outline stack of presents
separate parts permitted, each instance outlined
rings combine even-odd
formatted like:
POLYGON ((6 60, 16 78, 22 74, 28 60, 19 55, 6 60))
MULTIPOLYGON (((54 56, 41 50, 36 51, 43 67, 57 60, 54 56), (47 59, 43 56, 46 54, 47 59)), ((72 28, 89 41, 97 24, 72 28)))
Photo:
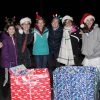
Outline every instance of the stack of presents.
MULTIPOLYGON (((53 100, 99 100, 98 92, 99 88, 99 72, 97 68, 89 66, 61 66, 63 67, 56 68, 53 73, 53 90, 54 96, 53 100)), ((27 68, 23 65, 18 65, 20 66, 17 66, 10 68, 10 75, 11 93, 11 100, 52 100, 51 97, 50 79, 49 73, 47 68, 25 69, 27 68)))

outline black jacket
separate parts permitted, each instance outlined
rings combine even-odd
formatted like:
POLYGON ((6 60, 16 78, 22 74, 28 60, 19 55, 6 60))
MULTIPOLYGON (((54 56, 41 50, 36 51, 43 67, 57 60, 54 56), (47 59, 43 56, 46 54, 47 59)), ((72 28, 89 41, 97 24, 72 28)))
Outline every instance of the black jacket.
POLYGON ((26 46, 26 48, 24 52, 25 53, 22 53, 22 49, 23 43, 25 39, 25 35, 26 36, 24 32, 23 34, 17 33, 16 36, 17 44, 18 58, 18 64, 23 64, 27 66, 28 67, 32 66, 30 64, 30 59, 31 61, 30 56, 30 52, 28 48, 28 45, 32 42, 33 38, 33 33, 32 35, 30 30, 30 34, 28 34, 26 46))
POLYGON ((75 54, 76 56, 81 54, 81 34, 79 34, 79 29, 77 27, 77 31, 71 33, 70 36, 72 47, 74 56, 75 54))
POLYGON ((62 36, 63 35, 63 31, 62 27, 60 27, 56 30, 54 30, 50 27, 48 28, 49 30, 49 35, 48 39, 49 49, 50 53, 58 53, 60 48, 62 36))

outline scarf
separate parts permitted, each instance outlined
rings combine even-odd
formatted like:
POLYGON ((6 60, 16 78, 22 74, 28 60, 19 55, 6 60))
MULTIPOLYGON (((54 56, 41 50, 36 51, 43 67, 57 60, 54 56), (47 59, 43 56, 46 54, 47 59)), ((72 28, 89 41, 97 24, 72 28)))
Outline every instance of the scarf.
POLYGON ((26 34, 25 37, 22 47, 22 52, 23 54, 26 48, 27 42, 28 34, 26 34))
POLYGON ((62 38, 60 50, 59 55, 57 61, 63 64, 68 65, 74 65, 74 58, 72 48, 70 37, 70 32, 71 34, 72 27, 64 27, 63 32, 63 38, 62 38))

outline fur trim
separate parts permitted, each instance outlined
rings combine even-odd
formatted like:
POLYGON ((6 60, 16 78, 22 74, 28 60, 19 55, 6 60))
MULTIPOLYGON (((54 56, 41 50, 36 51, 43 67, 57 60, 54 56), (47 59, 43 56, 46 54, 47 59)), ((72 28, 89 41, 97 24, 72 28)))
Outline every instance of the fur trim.
POLYGON ((81 24, 80 27, 83 28, 84 28, 84 24, 81 24))
POLYGON ((67 15, 62 18, 62 22, 63 24, 65 20, 68 19, 72 21, 73 21, 73 18, 71 16, 67 15))
POLYGON ((93 19, 95 20, 94 16, 90 15, 88 16, 84 19, 84 23, 86 23, 87 20, 92 18, 93 19))
POLYGON ((24 19, 23 17, 20 21, 20 25, 21 25, 25 22, 29 22, 31 24, 32 23, 30 18, 26 17, 24 19))

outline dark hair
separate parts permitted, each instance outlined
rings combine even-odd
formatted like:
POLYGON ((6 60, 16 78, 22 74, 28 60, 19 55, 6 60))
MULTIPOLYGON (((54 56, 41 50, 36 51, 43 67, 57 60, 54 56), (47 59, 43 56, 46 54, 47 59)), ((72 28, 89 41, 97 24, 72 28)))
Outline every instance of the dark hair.
POLYGON ((91 28, 88 28, 87 24, 85 22, 84 24, 84 28, 80 29, 85 33, 88 33, 92 31, 94 27, 95 23, 92 24, 91 28))
POLYGON ((51 21, 51 24, 55 18, 56 19, 57 19, 59 23, 60 21, 58 17, 53 17, 51 21))
POLYGON ((4 31, 7 31, 9 27, 13 26, 15 29, 15 27, 14 23, 7 23, 4 28, 4 31))
POLYGON ((46 23, 44 19, 44 18, 41 17, 40 19, 36 19, 36 23, 38 23, 39 20, 43 20, 44 23, 46 23))
MULTIPOLYGON (((67 25, 66 24, 66 20, 69 20, 67 19, 63 22, 63 26, 67 25)), ((70 20, 72 23, 73 26, 74 24, 74 22, 70 20)))

